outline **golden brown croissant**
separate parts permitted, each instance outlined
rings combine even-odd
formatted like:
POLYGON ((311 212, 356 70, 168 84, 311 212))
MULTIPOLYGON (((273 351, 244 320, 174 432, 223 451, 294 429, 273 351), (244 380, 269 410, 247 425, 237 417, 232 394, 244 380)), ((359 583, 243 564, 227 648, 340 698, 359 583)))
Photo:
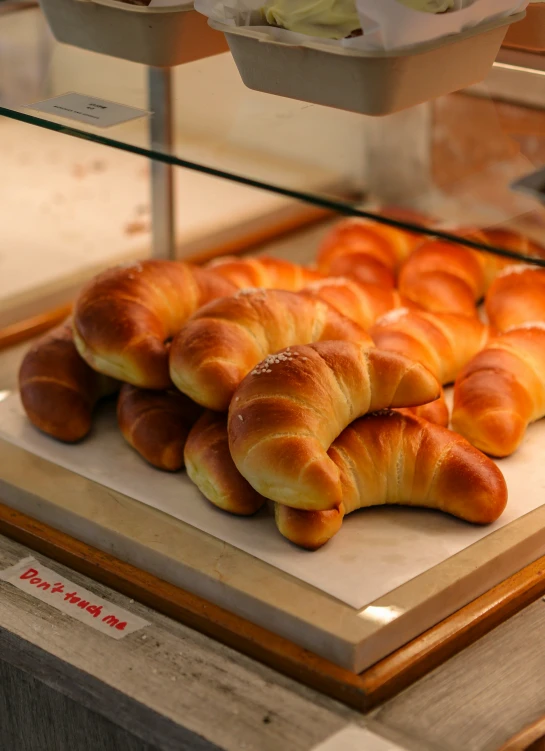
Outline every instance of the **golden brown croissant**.
POLYGON ((455 313, 468 316, 477 316, 476 304, 485 293, 485 278, 482 266, 476 253, 467 247, 438 240, 431 240, 424 243, 412 253, 410 257, 400 270, 399 279, 399 290, 402 295, 425 310, 441 313, 455 313))
POLYGON ((98 275, 83 289, 76 302, 74 316, 74 339, 79 352, 93 369, 139 387, 161 389, 171 386, 168 368, 168 340, 177 333, 185 322, 199 307, 213 299, 234 293, 235 289, 229 282, 208 271, 179 262, 149 260, 117 267, 98 275))
POLYGON ((489 328, 477 318, 454 314, 442 313, 433 313, 400 309, 383 316, 370 330, 370 334, 377 347, 396 352, 421 363, 429 369, 443 385, 453 382, 461 370, 485 345, 489 336, 489 328))
POLYGON ((449 427, 450 418, 450 414, 448 405, 446 401, 444 392, 441 389, 441 394, 439 398, 427 404, 416 407, 408 408, 402 408, 395 410, 400 413, 414 416, 445 428, 449 427))
POLYGON ((319 550, 341 530, 345 513, 344 506, 342 502, 338 508, 322 511, 311 511, 293 508, 277 503, 274 507, 275 520, 277 528, 283 537, 299 547, 312 551, 319 550))
POLYGON ((490 524, 502 514, 507 502, 507 487, 502 474, 495 464, 456 433, 411 416, 389 412, 364 417, 351 424, 332 445, 329 456, 340 472, 343 491, 343 502, 339 512, 315 512, 306 519, 307 512, 294 510, 277 504, 275 516, 279 532, 303 548, 316 549, 333 537, 339 529, 343 516, 358 509, 380 505, 401 505, 436 509, 475 524, 490 524))
POLYGON ((393 289, 396 284, 396 275, 394 270, 368 254, 361 252, 352 252, 345 254, 340 254, 332 259, 329 265, 328 277, 345 277, 366 285, 370 284, 379 286, 384 289, 393 289))
POLYGON ((118 399, 117 414, 119 427, 126 441, 149 463, 159 469, 174 472, 184 467, 184 448, 190 429, 203 410, 184 395, 174 390, 166 391, 153 391, 141 389, 125 384, 122 388, 118 399))
POLYGON ((322 301, 285 290, 242 290, 233 296, 212 302, 198 311, 173 340, 170 353, 170 375, 177 388, 198 403, 208 408, 220 411, 227 410, 235 389, 249 372, 268 355, 290 346, 324 340, 343 340, 371 342, 368 336, 357 324, 341 315, 322 301))
POLYGON ((491 340, 487 346, 463 369, 455 383, 452 427, 483 452, 497 457, 504 457, 514 453, 521 444, 529 424, 545 416, 545 324, 529 324, 510 331, 491 340))
POLYGON ((244 516, 254 515, 266 502, 239 473, 232 459, 229 449, 227 427, 227 415, 206 411, 193 427, 185 444, 185 461, 187 474, 209 501, 223 510, 233 514, 244 516))
POLYGON ((303 290, 302 294, 323 300, 343 315, 359 324, 362 328, 367 329, 381 316, 390 311, 404 306, 406 302, 395 289, 387 288, 382 288, 377 285, 369 284, 362 284, 353 279, 338 277, 331 277, 313 283, 303 290))
POLYGON ((26 354, 19 372, 19 386, 22 403, 31 422, 43 432, 61 441, 76 442, 85 437, 91 429, 93 410, 99 399, 114 393, 119 387, 118 383, 93 371, 79 355, 73 340, 71 322, 66 322, 38 340, 26 354))
POLYGON ((396 354, 369 348, 367 344, 337 341, 330 341, 309 345, 297 346, 268 358, 252 371, 237 389, 229 410, 229 445, 235 464, 241 473, 260 494, 279 503, 308 510, 325 510, 338 507, 342 499, 338 470, 326 454, 330 445, 348 424, 361 415, 388 407, 405 407, 423 404, 438 398, 441 389, 434 376, 421 365, 396 354))
POLYGON ((501 332, 520 325, 531 322, 545 322, 545 268, 521 264, 507 267, 496 279, 491 286, 486 297, 486 311, 491 325, 501 332))
MULTIPOLYGON (((469 233, 470 237, 492 247, 508 250, 528 256, 545 257, 545 250, 522 233, 506 228, 491 228, 481 230, 477 232, 469 233)), ((485 291, 488 289, 498 274, 502 272, 505 268, 518 262, 511 259, 493 253, 477 252, 485 277, 485 291)))
POLYGON ((224 257, 210 262, 206 268, 221 276, 233 284, 239 289, 254 288, 281 289, 291 291, 298 291, 313 281, 322 278, 321 274, 314 270, 285 260, 260 256, 262 257, 241 259, 237 257, 224 257))
MULTIPOLYGON (((355 254, 359 254, 358 263, 361 267, 365 262, 364 255, 378 263, 391 271, 395 271, 422 241, 424 236, 373 221, 369 219, 352 218, 341 221, 326 236, 318 252, 317 263, 319 270, 327 274, 333 273, 333 267, 339 259, 355 254)), ((413 212, 403 212, 390 210, 384 213, 398 219, 406 219, 426 224, 430 223, 428 219, 413 212)))
MULTIPOLYGON (((425 309, 434 312, 450 312, 468 315, 476 315, 475 306, 500 272, 506 267, 514 263, 511 259, 489 252, 481 252, 462 245, 458 245, 440 240, 433 240, 422 244, 406 262, 400 273, 399 280, 399 288, 401 293, 425 309)), ((545 250, 521 234, 512 230, 499 228, 482 230, 468 229, 458 229, 456 235, 494 247, 545 258, 545 250)))

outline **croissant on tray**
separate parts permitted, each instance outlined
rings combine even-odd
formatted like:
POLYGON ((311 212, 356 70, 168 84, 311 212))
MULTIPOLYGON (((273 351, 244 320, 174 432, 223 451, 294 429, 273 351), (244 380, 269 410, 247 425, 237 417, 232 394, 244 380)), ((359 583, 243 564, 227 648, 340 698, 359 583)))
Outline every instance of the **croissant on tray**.
POLYGON ((172 380, 178 389, 206 408, 222 411, 227 410, 236 389, 245 376, 267 356, 286 347, 323 340, 342 340, 371 343, 370 338, 362 328, 320 300, 288 291, 251 289, 240 291, 233 296, 212 302, 198 311, 173 340, 170 353, 170 372, 172 380))
POLYGON ((371 348, 366 344, 336 340, 309 345, 297 346, 271 356, 254 368, 237 389, 229 410, 229 446, 235 465, 256 491, 273 501, 308 510, 326 510, 338 507, 343 499, 339 471, 327 454, 332 442, 353 420, 367 413, 386 408, 417 406, 438 399, 440 387, 435 377, 423 366, 400 355, 371 348))
POLYGON ((233 284, 239 289, 255 288, 272 289, 278 289, 290 291, 298 291, 312 282, 322 278, 322 274, 304 266, 280 259, 263 256, 256 258, 223 257, 210 262, 206 268, 233 284))
POLYGON ((211 503, 223 510, 239 516, 249 516, 255 514, 266 502, 239 473, 232 459, 229 449, 227 426, 227 415, 210 411, 206 411, 192 428, 185 445, 185 465, 188 476, 211 503))
POLYGON ((299 546, 313 550, 322 546, 338 532, 345 516, 359 509, 382 505, 415 506, 439 510, 475 524, 491 524, 502 514, 507 502, 507 487, 503 475, 495 464, 460 436, 446 429, 417 418, 392 412, 366 416, 356 421, 343 431, 330 448, 329 456, 339 470, 343 489, 341 506, 331 512, 309 512, 277 504, 275 508, 276 524, 282 535, 299 546))
MULTIPOLYGON (((523 256, 533 256, 539 258, 545 258, 545 249, 531 240, 524 234, 508 228, 489 228, 480 230, 476 233, 469 233, 473 238, 491 247, 514 252, 523 256)), ((519 261, 494 253, 482 252, 478 254, 485 276, 485 288, 488 289, 494 280, 505 268, 517 263, 519 261)))
POLYGON ((409 408, 399 408, 394 411, 419 418, 434 424, 447 428, 450 421, 450 414, 449 407, 446 400, 444 391, 442 389, 439 398, 427 404, 409 408))
POLYGON ((518 327, 491 340, 487 346, 473 358, 461 372, 455 383, 452 422, 453 428, 483 452, 496 457, 505 457, 515 452, 521 444, 529 424, 545 416, 545 324, 536 323, 518 327))
MULTIPOLYGON (((399 277, 399 292, 414 303, 431 312, 450 312, 473 316, 477 315, 476 306, 495 279, 507 267, 517 262, 492 252, 478 251, 466 246, 440 240, 430 240, 420 245, 402 267, 399 277)), ((507 229, 500 228, 483 230, 458 230, 459 236, 492 247, 544 258, 545 251, 520 233, 507 229)))
MULTIPOLYGON (((354 272, 358 277, 358 269, 364 269, 367 262, 374 268, 378 265, 394 276, 398 268, 424 239, 422 235, 368 219, 352 218, 338 222, 335 226, 325 237, 318 252, 317 263, 319 270, 328 275, 344 275, 349 273, 350 261, 354 272)), ((381 213, 394 219, 409 221, 427 226, 431 223, 429 218, 415 212, 387 210, 381 213)))
POLYGON ((373 285, 382 290, 394 289, 396 285, 396 277, 395 268, 382 263, 374 257, 362 252, 352 252, 342 255, 340 254, 332 260, 329 266, 328 277, 340 277, 349 279, 364 285, 373 285))
POLYGON ((91 430, 94 408, 99 400, 116 392, 119 387, 117 382, 92 370, 78 353, 73 339, 71 322, 66 322, 43 336, 29 349, 22 362, 19 373, 19 390, 23 406, 28 417, 35 427, 54 438, 66 442, 76 442, 84 438, 91 430))
POLYGON ((492 284, 486 296, 486 312, 491 325, 497 330, 501 332, 520 325, 533 322, 545 322, 545 268, 521 264, 507 267, 496 279, 492 284))
MULTIPOLYGON (((351 424, 334 442, 328 454, 339 469, 344 499, 338 507, 323 511, 300 510, 278 503, 274 505, 276 524, 281 534, 296 545, 313 551, 327 543, 341 528, 345 516, 359 509, 379 505, 415 506, 438 510, 475 524, 490 524, 500 516, 507 502, 507 489, 503 476, 495 464, 457 434, 412 416, 403 416, 394 411, 365 416, 351 424)), ((222 510, 238 515, 253 515, 266 502, 239 473, 229 452, 226 416, 207 411, 194 426, 186 445, 186 464, 188 473, 205 497, 222 510)))
POLYGON ((149 463, 159 469, 174 472, 184 467, 184 449, 191 426, 196 422, 202 412, 201 408, 184 395, 174 390, 164 391, 154 391, 142 389, 126 384, 122 387, 118 400, 117 409, 118 424, 125 440, 149 463))
POLYGON ((453 382, 461 370, 485 345, 489 337, 489 328, 477 318, 462 315, 445 313, 431 313, 417 310, 399 309, 386 314, 370 329, 370 334, 377 347, 404 355, 423 364, 435 375, 441 384, 446 385, 453 382))
POLYGON ((168 342, 195 311, 210 300, 232 294, 237 290, 231 283, 209 271, 180 262, 148 260, 116 267, 98 275, 83 289, 76 301, 74 313, 74 340, 80 354, 94 370, 142 388, 165 389, 171 387, 168 364, 168 342))
POLYGON ((401 269, 399 276, 399 292, 413 303, 428 311, 436 313, 455 313, 468 316, 477 316, 477 302, 483 297, 485 290, 485 278, 482 266, 479 262, 477 255, 470 249, 464 246, 437 240, 429 240, 416 249, 401 269))
POLYGON ((363 284, 353 279, 341 277, 331 277, 313 283, 302 290, 302 294, 322 300, 343 315, 359 324, 362 328, 367 329, 380 317, 389 311, 412 304, 406 300, 393 288, 384 288, 374 284, 363 284))

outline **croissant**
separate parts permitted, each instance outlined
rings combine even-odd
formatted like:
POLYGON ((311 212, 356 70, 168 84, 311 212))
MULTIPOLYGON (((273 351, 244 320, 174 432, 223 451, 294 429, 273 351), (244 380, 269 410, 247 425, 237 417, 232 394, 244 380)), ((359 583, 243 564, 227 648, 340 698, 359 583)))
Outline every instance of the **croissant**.
MULTIPOLYGON (((490 252, 480 252, 465 246, 438 240, 423 243, 406 262, 399 276, 399 290, 406 297, 427 310, 434 312, 450 312, 476 316, 476 303, 481 299, 496 277, 505 267, 513 264, 512 260, 490 252)), ((490 246, 545 258, 545 250, 520 233, 507 229, 499 228, 486 230, 460 229, 456 231, 460 237, 470 239, 490 246)))
POLYGON ((235 390, 246 375, 268 355, 290 346, 330 339, 371 342, 367 334, 355 323, 344 317, 320 300, 301 296, 297 293, 279 290, 242 290, 234 296, 215 301, 199 310, 173 340, 170 353, 170 375, 177 388, 199 404, 218 411, 227 410, 235 390))
POLYGON ((491 325, 501 332, 520 325, 531 322, 545 322, 545 268, 521 264, 507 267, 496 279, 491 286, 486 297, 486 312, 491 325))
POLYGON ((460 371, 486 344, 489 334, 488 327, 476 318, 461 315, 399 309, 384 316, 371 328, 370 334, 377 347, 404 355, 423 364, 445 385, 454 381, 460 371))
POLYGON ((187 474, 207 499, 216 506, 230 513, 242 516, 254 515, 266 502, 239 473, 232 459, 229 449, 227 427, 227 415, 206 411, 193 427, 185 445, 185 461, 187 474))
POLYGON ((313 549, 320 547, 338 532, 343 516, 361 508, 382 505, 402 505, 436 509, 475 524, 491 524, 503 513, 507 502, 507 488, 505 480, 497 466, 460 436, 448 430, 412 416, 390 412, 363 417, 352 424, 333 442, 328 454, 340 473, 344 499, 340 508, 331 512, 305 512, 277 504, 275 510, 277 528, 286 538, 303 547, 313 549))
MULTIPOLYGON (((318 252, 317 263, 319 270, 326 274, 333 274, 333 267, 337 260, 355 254, 359 254, 358 265, 365 264, 364 255, 380 264, 391 271, 395 271, 422 241, 421 235, 367 219, 351 218, 340 222, 326 235, 318 252)), ((407 219, 425 224, 429 224, 429 219, 413 212, 389 210, 383 213, 397 219, 407 219)))
POLYGON ((362 328, 367 329, 380 317, 390 310, 402 307, 407 303, 396 290, 389 288, 382 288, 377 285, 369 284, 362 284, 348 278, 338 277, 331 277, 312 283, 302 291, 305 295, 322 300, 343 315, 359 324, 362 328))
POLYGON ((340 254, 333 259, 329 265, 328 277, 343 277, 348 278, 365 285, 375 285, 385 289, 393 289, 396 285, 396 275, 394 270, 366 253, 360 252, 352 252, 344 255, 340 254))
POLYGON ((450 420, 450 414, 443 390, 441 390, 441 394, 439 398, 427 404, 416 407, 408 408, 402 408, 395 410, 400 413, 414 416, 440 426, 448 428, 450 420))
POLYGON ((41 431, 63 442, 78 442, 90 432, 94 407, 101 398, 114 393, 119 386, 116 382, 93 371, 79 355, 73 340, 71 322, 66 322, 39 339, 25 355, 19 371, 19 386, 22 403, 28 418, 41 431))
POLYGON ((400 294, 427 311, 439 313, 455 313, 468 316, 477 316, 476 304, 483 297, 485 289, 485 278, 483 268, 475 252, 464 246, 437 240, 429 240, 415 250, 401 269, 398 282, 400 294))
POLYGON ((510 331, 490 341, 486 348, 476 355, 461 372, 455 383, 452 427, 483 452, 496 457, 504 457, 514 453, 521 444, 529 424, 545 416, 545 324, 529 324, 510 331))
POLYGON ((239 386, 231 403, 228 424, 230 450, 236 466, 241 473, 260 494, 279 503, 308 510, 325 510, 338 507, 342 499, 338 470, 326 453, 333 441, 348 424, 361 415, 388 407, 418 406, 438 398, 441 389, 434 376, 421 365, 397 354, 369 348, 367 343, 329 341, 295 347, 269 357, 253 370, 239 386))
POLYGON ((311 551, 315 551, 322 547, 334 537, 341 530, 346 511, 342 502, 337 508, 323 511, 311 511, 293 508, 276 502, 274 509, 276 527, 282 536, 297 546, 311 551))
POLYGON ((125 439, 145 460, 158 469, 174 472, 184 467, 184 447, 191 427, 203 411, 187 397, 175 391, 153 391, 141 389, 125 384, 122 388, 118 399, 117 410, 118 424, 125 439))
POLYGON ((256 288, 279 289, 291 291, 297 291, 323 276, 316 271, 284 260, 262 256, 258 258, 239 259, 238 257, 224 257, 210 262, 206 267, 233 284, 239 289, 256 288))
MULTIPOLYGON (((492 247, 508 250, 528 256, 545 257, 545 249, 521 233, 507 228, 490 228, 492 229, 481 230, 477 233, 472 233, 470 236, 492 247)), ((482 266, 485 278, 485 289, 487 290, 497 276, 507 267, 518 262, 495 253, 477 253, 482 266)))
POLYGON ((74 317, 74 339, 80 354, 94 370, 143 388, 164 389, 171 386, 168 368, 168 340, 177 333, 188 318, 202 305, 213 299, 231 294, 236 290, 232 284, 211 272, 179 262, 154 260, 149 260, 117 267, 100 274, 85 287, 76 301, 74 317))

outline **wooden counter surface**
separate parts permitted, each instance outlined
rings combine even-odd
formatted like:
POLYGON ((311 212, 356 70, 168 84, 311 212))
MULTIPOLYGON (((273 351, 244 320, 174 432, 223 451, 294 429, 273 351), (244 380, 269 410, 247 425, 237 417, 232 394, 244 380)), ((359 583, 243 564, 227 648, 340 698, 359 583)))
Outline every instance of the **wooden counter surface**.
MULTIPOLYGON (((311 751, 347 726, 366 727, 410 751, 497 751, 503 743, 545 714, 545 603, 540 599, 367 717, 291 680, 249 658, 15 542, 0 535, 0 570, 30 555, 73 582, 151 622, 147 628, 117 642, 1 581, 0 591, 0 748, 18 751, 311 751)), ((330 751, 346 751, 340 745, 330 751)))

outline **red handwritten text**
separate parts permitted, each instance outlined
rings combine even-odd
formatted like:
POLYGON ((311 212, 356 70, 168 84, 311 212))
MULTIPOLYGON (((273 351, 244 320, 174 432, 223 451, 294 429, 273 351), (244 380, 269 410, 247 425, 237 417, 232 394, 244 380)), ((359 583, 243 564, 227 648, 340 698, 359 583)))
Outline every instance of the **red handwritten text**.
MULTIPOLYGON (((65 592, 65 586, 60 582, 51 583, 38 576, 38 570, 33 568, 29 568, 18 577, 22 580, 27 580, 38 589, 48 591, 52 594, 56 593, 62 595, 64 602, 86 611, 95 618, 99 618, 103 612, 103 606, 92 602, 79 596, 77 591, 65 592)), ((125 630, 127 626, 127 622, 123 621, 111 614, 107 614, 102 618, 102 622, 111 627, 121 631, 125 630)))

